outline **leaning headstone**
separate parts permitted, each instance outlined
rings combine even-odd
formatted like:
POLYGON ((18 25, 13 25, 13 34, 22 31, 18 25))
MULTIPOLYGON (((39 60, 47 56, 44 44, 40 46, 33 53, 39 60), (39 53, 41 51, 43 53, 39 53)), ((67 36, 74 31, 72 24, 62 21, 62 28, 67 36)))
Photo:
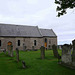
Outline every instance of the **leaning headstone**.
POLYGON ((41 59, 45 59, 45 47, 41 46, 40 51, 41 49, 41 59))
POLYGON ((24 69, 26 68, 26 65, 24 61, 22 61, 23 70, 24 69))
POLYGON ((75 40, 72 41, 73 47, 72 58, 72 63, 74 67, 75 65, 75 40))
POLYGON ((62 62, 64 63, 71 64, 72 60, 71 59, 71 52, 72 46, 68 44, 64 44, 62 47, 62 62))
POLYGON ((16 59, 18 63, 19 61, 19 51, 17 47, 16 49, 16 59))
POLYGON ((52 45, 52 46, 54 57, 58 58, 59 55, 57 50, 57 46, 56 45, 52 45))

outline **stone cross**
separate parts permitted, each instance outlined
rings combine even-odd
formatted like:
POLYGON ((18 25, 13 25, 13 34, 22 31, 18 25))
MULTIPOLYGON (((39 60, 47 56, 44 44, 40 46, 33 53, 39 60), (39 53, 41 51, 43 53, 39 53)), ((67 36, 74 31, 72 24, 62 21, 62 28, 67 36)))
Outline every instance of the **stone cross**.
POLYGON ((16 49, 16 59, 18 63, 19 61, 19 51, 17 47, 16 49))
POLYGON ((41 49, 41 59, 45 59, 45 47, 41 46, 40 51, 41 49))

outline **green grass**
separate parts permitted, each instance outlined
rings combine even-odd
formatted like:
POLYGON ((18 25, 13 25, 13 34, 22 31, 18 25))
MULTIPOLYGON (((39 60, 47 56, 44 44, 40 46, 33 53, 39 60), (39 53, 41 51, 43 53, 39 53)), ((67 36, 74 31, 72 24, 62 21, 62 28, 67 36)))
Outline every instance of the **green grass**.
MULTIPOLYGON (((54 58, 52 50, 49 50, 45 51, 45 59, 43 60, 40 59, 40 50, 38 51, 28 51, 26 52, 20 51, 20 61, 18 64, 16 61, 16 55, 14 50, 14 57, 10 57, 4 54, 5 53, 0 53, 0 75, 75 75, 75 70, 70 69, 60 65, 56 62, 59 61, 55 58, 54 58), (21 62, 23 59, 26 63, 27 67, 26 69, 22 69, 22 63, 21 62)), ((59 52, 61 55, 61 50, 59 52)))

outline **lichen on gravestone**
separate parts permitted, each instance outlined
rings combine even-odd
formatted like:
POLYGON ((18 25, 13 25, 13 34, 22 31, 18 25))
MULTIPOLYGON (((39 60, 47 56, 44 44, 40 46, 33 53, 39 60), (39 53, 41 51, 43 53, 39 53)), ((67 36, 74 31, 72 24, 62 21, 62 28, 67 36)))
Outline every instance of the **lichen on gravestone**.
POLYGON ((62 47, 62 62, 69 64, 71 64, 72 61, 71 56, 71 51, 72 47, 70 43, 70 45, 68 44, 64 44, 62 47))

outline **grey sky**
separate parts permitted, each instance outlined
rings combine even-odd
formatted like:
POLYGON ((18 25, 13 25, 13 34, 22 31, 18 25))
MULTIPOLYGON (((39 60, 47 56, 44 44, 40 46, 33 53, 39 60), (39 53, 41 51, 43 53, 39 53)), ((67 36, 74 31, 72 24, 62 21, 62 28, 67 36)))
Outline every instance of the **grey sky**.
POLYGON ((68 10, 68 13, 65 15, 59 18, 55 16, 57 15, 56 11, 56 5, 54 4, 54 0, 0 0, 0 23, 4 23, 15 24, 28 25, 37 26, 41 28, 52 29, 54 30, 58 37, 58 44, 71 43, 72 40, 75 39, 75 11, 73 10, 68 10))

